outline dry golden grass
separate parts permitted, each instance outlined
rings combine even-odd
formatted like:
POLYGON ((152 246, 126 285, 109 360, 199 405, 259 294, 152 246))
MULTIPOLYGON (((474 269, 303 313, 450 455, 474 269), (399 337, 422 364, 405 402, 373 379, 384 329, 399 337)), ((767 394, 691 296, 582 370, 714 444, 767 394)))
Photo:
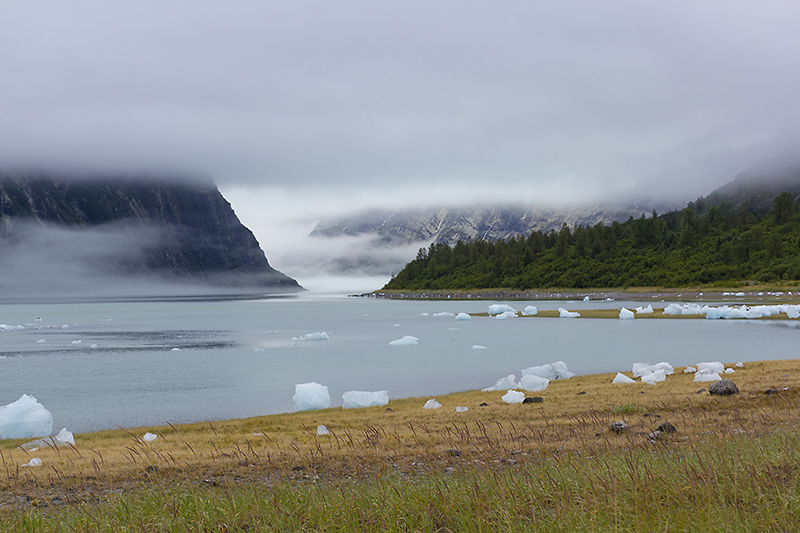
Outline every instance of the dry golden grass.
POLYGON ((676 374, 655 386, 640 384, 612 385, 613 374, 592 375, 551 382, 546 391, 527 394, 544 398, 542 403, 508 405, 501 401, 502 392, 472 391, 437 397, 443 407, 435 410, 422 410, 426 398, 392 400, 389 406, 351 410, 331 409, 207 423, 108 431, 76 435, 76 445, 27 452, 17 446, 23 442, 1 442, 0 506, 10 509, 102 501, 146 485, 183 484, 198 486, 292 483, 346 483, 351 479, 367 479, 392 473, 405 476, 424 475, 432 472, 485 468, 505 468, 564 451, 591 454, 605 450, 652 444, 648 434, 667 421, 679 429, 656 445, 680 446, 743 433, 760 434, 796 424, 800 410, 800 360, 747 363, 729 376, 742 392, 731 397, 715 397, 697 391, 708 387, 676 368, 676 374), (632 429, 622 436, 609 432, 608 425, 616 419, 628 422, 632 429), (33 457, 42 458, 42 467, 23 467, 33 457), (159 436, 149 444, 140 438, 147 430, 159 436), (316 427, 324 423, 332 433, 318 437, 316 427), (455 406, 468 406, 469 412, 458 413, 455 406), (769 388, 781 391, 767 396, 769 388))

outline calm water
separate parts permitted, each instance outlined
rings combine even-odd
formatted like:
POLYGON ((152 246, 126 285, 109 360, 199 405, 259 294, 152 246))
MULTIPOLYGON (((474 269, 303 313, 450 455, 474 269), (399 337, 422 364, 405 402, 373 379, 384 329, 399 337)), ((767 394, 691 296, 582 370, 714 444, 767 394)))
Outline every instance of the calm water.
MULTIPOLYGON (((418 302, 377 300, 306 294, 296 298, 253 301, 105 303, 80 304, 0 304, 0 325, 22 325, 25 329, 0 331, 0 405, 11 403, 24 393, 34 396, 53 413, 55 431, 65 426, 73 432, 235 418, 291 411, 295 383, 314 381, 328 385, 334 406, 341 405, 341 393, 350 390, 390 390, 390 397, 428 396, 491 386, 498 378, 531 366, 563 359, 576 374, 630 370, 632 363, 667 361, 676 366, 712 359, 727 362, 798 357, 800 323, 690 320, 599 320, 474 318, 470 321, 455 321, 453 317, 432 317, 435 312, 486 312, 489 301, 418 302), (417 346, 389 346, 389 342, 409 334, 419 338, 417 346), (330 341, 303 341, 297 338, 320 330, 328 333, 330 341), (472 350, 473 345, 487 346, 487 350, 472 350)), ((640 303, 533 302, 541 309, 636 306, 640 303)), ((519 311, 529 303, 510 302, 519 311)))

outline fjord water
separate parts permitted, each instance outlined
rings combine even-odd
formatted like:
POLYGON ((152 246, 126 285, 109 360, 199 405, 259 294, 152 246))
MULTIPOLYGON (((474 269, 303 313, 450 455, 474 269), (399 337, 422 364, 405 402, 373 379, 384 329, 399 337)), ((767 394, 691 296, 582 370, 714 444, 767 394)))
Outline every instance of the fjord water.
MULTIPOLYGON (((403 301, 307 294, 291 298, 223 301, 171 301, 0 305, 0 324, 25 328, 0 330, 0 406, 16 400, 24 393, 34 396, 53 413, 55 430, 64 427, 74 432, 236 418, 293 411, 294 384, 316 381, 329 387, 333 407, 341 405, 341 394, 349 390, 389 390, 390 398, 435 395, 490 386, 499 378, 531 366, 562 360, 577 374, 625 371, 634 363, 667 361, 676 366, 711 360, 727 362, 795 358, 800 332, 793 321, 627 320, 520 318, 505 320, 475 316, 471 321, 455 321, 453 316, 434 317, 434 313, 486 312, 490 301, 403 301), (389 346, 389 342, 407 335, 420 338, 416 346, 389 346), (330 340, 301 340, 302 335, 325 331, 330 340)), ((640 302, 508 302, 519 310, 532 303, 542 309, 604 307, 636 307, 640 302)))

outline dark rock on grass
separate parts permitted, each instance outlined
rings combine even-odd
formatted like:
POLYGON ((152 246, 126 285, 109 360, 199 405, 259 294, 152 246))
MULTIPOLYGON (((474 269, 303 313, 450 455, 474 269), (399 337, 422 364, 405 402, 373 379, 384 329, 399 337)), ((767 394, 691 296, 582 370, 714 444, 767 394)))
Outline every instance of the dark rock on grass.
POLYGON ((727 379, 722 380, 712 383, 709 387, 709 394, 714 395, 722 395, 722 396, 735 394, 739 393, 738 387, 732 381, 727 379))
POLYGON ((543 403, 544 399, 543 397, 525 397, 522 403, 526 404, 531 403, 543 403))
POLYGON ((765 392, 766 395, 771 395, 778 394, 780 391, 778 389, 770 388, 769 390, 768 388, 765 392))
POLYGON ((587 393, 586 391, 582 391, 578 393, 576 394, 578 395, 586 395, 587 393))
POLYGON ((484 402, 480 404, 479 407, 484 407, 488 406, 488 403, 484 402))
POLYGON ((696 392, 696 394, 700 394, 707 391, 705 390, 707 389, 702 388, 700 389, 696 392))
POLYGON ((611 431, 618 434, 621 434, 629 430, 630 428, 629 424, 623 421, 615 421, 610 424, 609 429, 611 431))
POLYGON ((668 422, 664 422, 657 427, 657 431, 659 431, 662 433, 673 433, 677 432, 677 428, 672 424, 668 422))

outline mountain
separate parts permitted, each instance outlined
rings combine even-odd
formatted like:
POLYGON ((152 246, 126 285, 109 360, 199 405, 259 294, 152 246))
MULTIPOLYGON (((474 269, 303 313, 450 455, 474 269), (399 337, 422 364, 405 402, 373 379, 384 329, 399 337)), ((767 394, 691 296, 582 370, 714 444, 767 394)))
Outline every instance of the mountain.
MULTIPOLYGON (((341 239, 344 244, 336 249, 331 256, 315 258, 314 263, 336 273, 387 275, 398 272, 416 253, 419 248, 434 243, 445 243, 453 245, 458 241, 507 239, 519 235, 527 235, 534 231, 559 230, 564 223, 572 227, 624 221, 632 217, 675 209, 675 205, 658 202, 642 202, 636 204, 565 208, 546 208, 527 206, 461 207, 441 207, 392 211, 372 210, 320 222, 310 234, 322 244, 327 240, 341 239), (349 241, 358 242, 358 246, 347 246, 349 241)), ((319 246, 320 250, 328 252, 329 247, 319 246)))
POLYGON ((251 231, 242 225, 229 204, 211 181, 121 177, 65 178, 43 174, 0 172, 0 297, 107 295, 146 296, 141 291, 150 291, 158 295, 195 293, 254 293, 303 290, 296 281, 272 268, 251 231))

